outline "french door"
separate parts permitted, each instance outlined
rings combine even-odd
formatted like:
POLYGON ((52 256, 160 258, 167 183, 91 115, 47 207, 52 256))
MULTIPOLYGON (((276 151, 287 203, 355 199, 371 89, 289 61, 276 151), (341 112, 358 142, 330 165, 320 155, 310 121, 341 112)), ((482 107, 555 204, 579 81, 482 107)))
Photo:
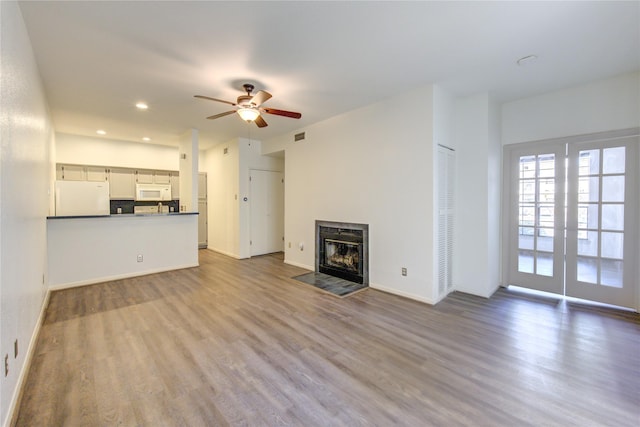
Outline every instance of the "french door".
POLYGON ((505 147, 505 187, 509 207, 504 211, 508 218, 507 224, 506 283, 540 290, 622 306, 635 307, 637 286, 638 216, 637 212, 638 190, 638 136, 583 141, 561 141, 542 143, 521 144, 505 147))

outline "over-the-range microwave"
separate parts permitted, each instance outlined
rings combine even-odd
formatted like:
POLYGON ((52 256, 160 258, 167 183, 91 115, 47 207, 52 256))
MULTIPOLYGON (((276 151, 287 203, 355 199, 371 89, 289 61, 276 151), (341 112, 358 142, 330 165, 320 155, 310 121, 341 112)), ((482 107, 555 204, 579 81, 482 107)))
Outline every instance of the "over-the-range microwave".
POLYGON ((136 191, 135 195, 137 201, 168 201, 172 200, 171 195, 171 184, 136 184, 136 191))

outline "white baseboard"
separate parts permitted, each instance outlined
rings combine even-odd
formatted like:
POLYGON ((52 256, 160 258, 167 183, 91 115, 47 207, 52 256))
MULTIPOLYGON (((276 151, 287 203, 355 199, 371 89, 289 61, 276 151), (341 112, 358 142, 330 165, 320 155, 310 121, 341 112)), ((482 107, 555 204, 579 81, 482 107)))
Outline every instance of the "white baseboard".
POLYGON ((434 305, 435 303, 433 300, 417 295, 410 293, 405 292, 390 288, 377 284, 370 283, 369 286, 374 289, 399 296, 425 303, 430 305, 434 305))
POLYGON ((21 398, 26 379, 29 371, 36 346, 38 337, 42 326, 48 305, 50 296, 50 290, 47 290, 44 297, 39 315, 37 319, 35 327, 28 344, 27 353, 16 383, 17 385, 12 396, 7 413, 7 415, 2 425, 6 427, 14 425, 17 417, 18 404, 21 398))
POLYGON ((286 264, 294 266, 308 270, 313 271, 314 271, 315 268, 313 266, 309 266, 305 264, 295 262, 285 259, 284 262, 286 264))
POLYGON ((210 250, 217 253, 236 259, 242 259, 239 255, 225 251, 214 248, 208 247, 207 250, 210 250))
POLYGON ((200 265, 196 263, 197 264, 191 264, 175 266, 168 268, 164 268, 154 269, 136 272, 132 272, 118 275, 99 277, 86 280, 60 284, 52 285, 49 286, 49 290, 52 291, 84 286, 105 282, 142 276, 187 268, 197 267, 200 265))

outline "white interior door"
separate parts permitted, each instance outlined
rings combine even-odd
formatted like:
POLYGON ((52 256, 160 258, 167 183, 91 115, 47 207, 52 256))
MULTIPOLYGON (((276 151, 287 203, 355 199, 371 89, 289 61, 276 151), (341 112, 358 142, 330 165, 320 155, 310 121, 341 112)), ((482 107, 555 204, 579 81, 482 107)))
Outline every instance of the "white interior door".
POLYGON ((282 172, 250 170, 250 192, 251 242, 251 256, 283 251, 284 247, 284 176, 282 172))
POLYGON ((564 281, 564 191, 565 169, 565 149, 563 145, 536 144, 511 150, 505 160, 509 172, 505 174, 505 186, 508 193, 508 256, 507 283, 553 293, 563 293, 564 281))
POLYGON ((634 303, 637 268, 635 264, 638 240, 637 193, 637 153, 639 138, 633 137, 568 145, 568 187, 566 279, 566 294, 570 296, 623 306, 633 307, 634 303))

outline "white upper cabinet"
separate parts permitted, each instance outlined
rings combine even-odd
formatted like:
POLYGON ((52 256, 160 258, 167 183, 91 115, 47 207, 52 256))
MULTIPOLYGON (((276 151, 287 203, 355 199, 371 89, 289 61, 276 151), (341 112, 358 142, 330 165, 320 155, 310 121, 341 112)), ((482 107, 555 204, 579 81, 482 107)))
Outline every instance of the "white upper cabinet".
POLYGON ((58 180, 65 180, 82 181, 86 180, 85 167, 80 165, 74 165, 58 164, 56 174, 58 180))
POLYGON ((109 173, 110 189, 110 199, 131 200, 135 199, 135 185, 134 172, 132 169, 120 168, 111 168, 109 173))
POLYGON ((104 167, 86 166, 86 180, 88 181, 103 182, 108 180, 108 170, 104 167))
POLYGON ((179 199, 180 190, 179 181, 179 173, 177 172, 172 172, 170 177, 171 183, 171 196, 173 200, 179 199))

